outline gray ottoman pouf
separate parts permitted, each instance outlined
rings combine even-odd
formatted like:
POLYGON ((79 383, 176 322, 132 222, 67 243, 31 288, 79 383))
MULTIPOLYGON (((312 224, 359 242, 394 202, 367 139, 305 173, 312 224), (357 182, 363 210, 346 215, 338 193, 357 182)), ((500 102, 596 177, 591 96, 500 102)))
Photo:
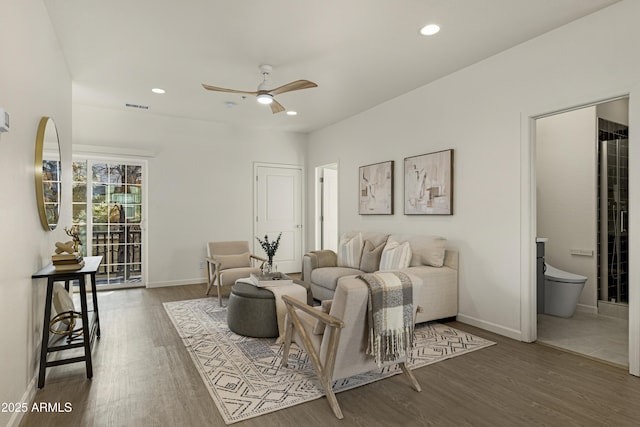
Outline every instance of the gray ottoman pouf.
POLYGON ((245 283, 240 278, 232 287, 227 309, 227 321, 229 329, 233 332, 240 335, 254 337, 279 337, 274 295, 270 291, 256 287, 251 284, 245 283))

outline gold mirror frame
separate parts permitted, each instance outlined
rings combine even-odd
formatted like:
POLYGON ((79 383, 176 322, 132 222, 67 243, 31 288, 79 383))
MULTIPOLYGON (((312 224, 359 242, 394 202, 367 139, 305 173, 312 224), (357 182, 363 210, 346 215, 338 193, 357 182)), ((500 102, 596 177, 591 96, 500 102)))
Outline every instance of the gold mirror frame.
POLYGON ((61 199, 61 162, 60 149, 57 129, 53 119, 46 117, 42 117, 39 123, 36 139, 35 154, 35 179, 36 195, 40 220, 43 227, 47 232, 55 229, 58 223, 61 199))

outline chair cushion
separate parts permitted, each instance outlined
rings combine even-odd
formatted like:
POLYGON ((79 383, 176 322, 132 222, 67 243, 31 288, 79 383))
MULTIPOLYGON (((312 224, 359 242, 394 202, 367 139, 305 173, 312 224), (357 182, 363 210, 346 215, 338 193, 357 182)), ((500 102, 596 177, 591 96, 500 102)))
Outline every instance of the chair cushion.
POLYGON ((339 279, 344 276, 351 275, 357 275, 362 273, 362 271, 357 269, 344 267, 325 267, 312 270, 311 275, 311 282, 316 285, 331 290, 335 290, 339 279))
MULTIPOLYGON (((316 319, 314 326, 312 330, 312 334, 317 335, 321 335, 325 333, 326 324, 318 319, 316 319)), ((329 313, 332 305, 332 300, 323 300, 320 307, 314 307, 324 313, 329 313)))
POLYGON ((356 235, 347 237, 348 236, 343 235, 339 242, 337 256, 337 263, 338 267, 342 267, 359 268, 363 246, 363 242, 361 233, 357 233, 356 235))
POLYGON ((384 242, 380 244, 376 247, 370 240, 365 240, 363 250, 360 263, 360 270, 361 270, 367 273, 371 273, 379 270, 380 262, 382 253, 385 246, 384 242))
POLYGON ((385 246, 381 256, 380 267, 380 271, 401 269, 408 267, 411 261, 411 255, 412 257, 411 248, 409 242, 400 243, 393 241, 395 242, 388 242, 385 246))
POLYGON ((239 268, 223 270, 220 273, 220 277, 221 285, 225 286, 229 285, 233 285, 238 279, 250 277, 251 273, 259 274, 261 269, 250 267, 245 267, 243 268, 239 268))
POLYGON ((213 255, 213 259, 220 263, 220 269, 223 270, 234 268, 250 267, 251 265, 249 252, 245 252, 245 253, 229 255, 213 255))
MULTIPOLYGON (((313 348, 317 350, 320 348, 323 337, 323 334, 318 335, 312 333, 317 319, 301 310, 297 309, 296 313, 301 323, 312 343, 313 348)), ((294 329, 294 340, 300 345, 302 341, 296 327, 294 329)))

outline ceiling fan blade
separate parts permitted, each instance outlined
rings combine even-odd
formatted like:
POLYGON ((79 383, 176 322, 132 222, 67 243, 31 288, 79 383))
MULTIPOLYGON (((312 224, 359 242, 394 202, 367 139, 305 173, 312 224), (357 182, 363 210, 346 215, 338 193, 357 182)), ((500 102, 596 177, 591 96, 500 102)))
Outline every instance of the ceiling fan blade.
POLYGON ((284 85, 269 91, 273 95, 275 95, 287 92, 304 89, 310 88, 317 87, 317 84, 307 80, 298 80, 284 85))
POLYGON ((207 90, 214 91, 232 93, 245 94, 252 95, 256 95, 259 93, 256 91, 245 91, 230 89, 223 88, 212 86, 206 84, 202 84, 203 88, 207 90))
POLYGON ((276 114, 285 111, 285 108, 278 102, 274 99, 272 103, 270 104, 272 111, 273 114, 276 114))

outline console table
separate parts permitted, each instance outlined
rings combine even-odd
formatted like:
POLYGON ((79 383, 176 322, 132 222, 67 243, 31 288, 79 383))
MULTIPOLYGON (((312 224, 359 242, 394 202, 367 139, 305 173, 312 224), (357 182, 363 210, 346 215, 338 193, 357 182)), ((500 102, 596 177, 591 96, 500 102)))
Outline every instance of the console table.
POLYGON ((86 374, 88 379, 93 377, 91 350, 95 337, 100 337, 100 327, 95 275, 102 260, 102 256, 84 257, 85 263, 84 268, 74 271, 57 272, 52 264, 46 266, 32 276, 32 278, 47 278, 47 287, 42 335, 42 342, 39 369, 38 388, 44 388, 46 368, 66 364, 85 361, 86 367, 86 374), (82 334, 76 337, 70 336, 64 339, 65 344, 58 344, 59 335, 51 337, 50 330, 51 311, 54 282, 65 282, 65 288, 69 291, 70 283, 76 279, 79 283, 79 292, 81 308, 82 334), (64 359, 48 361, 48 354, 51 353, 76 348, 83 348, 83 355, 64 359), (90 311, 87 302, 86 276, 89 276, 93 303, 90 311), (89 313, 94 314, 90 319, 89 313))

